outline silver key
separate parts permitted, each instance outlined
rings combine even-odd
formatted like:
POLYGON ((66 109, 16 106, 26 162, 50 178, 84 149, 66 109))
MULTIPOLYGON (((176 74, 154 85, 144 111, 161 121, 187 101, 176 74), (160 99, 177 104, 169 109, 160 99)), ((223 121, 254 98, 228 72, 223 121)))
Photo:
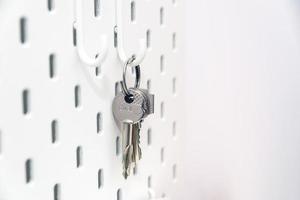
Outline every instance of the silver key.
POLYGON ((133 125, 132 139, 133 151, 133 162, 135 168, 138 160, 139 162, 140 158, 141 160, 142 154, 140 146, 140 132, 142 125, 142 123, 146 117, 154 112, 154 95, 148 94, 150 93, 146 90, 134 88, 135 92, 139 92, 140 94, 144 96, 145 100, 144 109, 145 113, 143 119, 133 125))
POLYGON ((139 145, 140 141, 140 131, 143 120, 150 114, 154 113, 154 95, 150 94, 147 90, 139 89, 141 73, 140 72, 140 66, 138 65, 134 66, 135 72, 135 81, 134 88, 128 89, 126 79, 126 73, 128 66, 132 64, 136 58, 133 54, 126 62, 123 69, 123 79, 120 83, 122 87, 122 92, 118 93, 113 100, 113 104, 112 108, 115 121, 117 125, 121 131, 122 136, 123 164, 123 174, 125 179, 129 176, 132 165, 136 166, 138 160, 141 159, 141 149, 139 145))
POLYGON ((130 174, 131 166, 132 161, 133 163, 133 153, 132 136, 132 132, 133 124, 129 123, 123 123, 122 126, 122 154, 123 160, 122 158, 123 166, 123 176, 124 176, 126 180, 127 178, 130 174))
POLYGON ((147 90, 143 90, 136 88, 132 88, 128 91, 132 94, 131 101, 133 102, 127 101, 128 97, 122 92, 118 93, 115 97, 113 103, 113 114, 116 122, 118 126, 122 133, 122 139, 123 161, 123 174, 125 178, 129 177, 132 166, 136 166, 137 161, 141 158, 141 149, 139 145, 139 135, 142 121, 150 114, 154 112, 154 95, 149 94, 147 90))
POLYGON ((133 124, 132 140, 133 150, 133 159, 134 167, 136 167, 137 163, 137 161, 141 159, 142 154, 140 146, 139 147, 140 141, 140 136, 141 122, 143 121, 139 122, 135 124, 133 124))
POLYGON ((122 138, 123 160, 123 174, 126 179, 130 174, 131 169, 133 164, 135 165, 136 161, 138 148, 136 136, 138 131, 137 126, 144 115, 145 109, 144 110, 146 100, 144 94, 143 96, 140 92, 132 91, 131 92, 133 95, 133 102, 128 102, 125 100, 126 96, 122 93, 117 95, 113 104, 114 114, 117 124, 122 127, 122 138))
POLYGON ((143 105, 145 106, 144 108, 145 114, 142 120, 135 124, 134 123, 133 130, 133 142, 134 162, 134 166, 138 165, 137 164, 137 161, 141 159, 142 155, 141 149, 139 145, 140 143, 140 132, 143 120, 150 114, 152 114, 154 111, 154 95, 150 94, 149 94, 148 90, 134 88, 133 90, 134 90, 144 96, 146 103, 143 105))

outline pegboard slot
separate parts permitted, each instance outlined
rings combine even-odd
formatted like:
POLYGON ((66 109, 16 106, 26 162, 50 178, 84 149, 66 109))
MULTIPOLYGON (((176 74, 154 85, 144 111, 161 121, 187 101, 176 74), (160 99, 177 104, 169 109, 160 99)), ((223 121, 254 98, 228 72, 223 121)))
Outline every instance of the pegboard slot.
POLYGON ((130 4, 130 11, 131 9, 130 16, 131 22, 134 22, 136 18, 136 8, 135 1, 132 1, 130 4))
POLYGON ((77 43, 77 31, 74 25, 74 23, 72 27, 72 32, 73 46, 76 47, 77 43))
POLYGON ((172 172, 173 180, 176 180, 177 176, 177 166, 175 163, 172 168, 172 172))
POLYGON ((79 145, 76 149, 76 167, 78 168, 82 166, 82 153, 83 155, 82 151, 82 147, 80 146, 79 145))
POLYGON ((99 111, 97 114, 97 118, 96 116, 97 120, 96 119, 97 122, 97 133, 100 133, 102 130, 102 115, 99 111))
POLYGON ((160 58, 160 72, 163 73, 164 71, 165 66, 165 62, 164 55, 161 55, 160 58))
POLYGON ((147 80, 147 89, 150 93, 151 91, 151 80, 147 80))
POLYGON ((146 44, 147 48, 150 48, 151 44, 151 31, 148 29, 146 32, 146 44))
POLYGON ((147 142, 148 146, 150 146, 152 142, 152 130, 150 127, 147 131, 147 142))
POLYGON ((100 8, 101 10, 100 4, 100 0, 94 0, 94 15, 95 17, 99 17, 100 15, 100 8))
POLYGON ((54 0, 47 0, 47 5, 48 11, 53 11, 54 9, 54 0))
POLYGON ((164 9, 162 6, 160 9, 160 25, 164 25, 164 9))
POLYGON ((28 36, 27 23, 27 18, 23 17, 20 20, 20 42, 23 44, 27 43, 28 36))
POLYGON ((53 188, 53 193, 54 197, 53 195, 54 199, 55 200, 60 200, 61 198, 60 199, 61 195, 61 189, 60 184, 55 184, 53 188))
POLYGON ((114 31, 113 35, 114 41, 114 47, 117 48, 118 44, 118 37, 117 30, 117 26, 114 26, 114 31))
POLYGON ((57 142, 58 138, 58 129, 57 131, 58 127, 57 128, 58 124, 57 126, 57 120, 53 120, 51 123, 51 140, 53 144, 57 142))
POLYGON ((164 147, 162 147, 160 153, 161 163, 163 164, 165 160, 165 151, 164 147))
POLYGON ((96 76, 100 76, 101 72, 101 67, 99 66, 95 68, 95 74, 96 76))
POLYGON ((33 177, 32 170, 32 161, 31 159, 27 159, 25 163, 25 177, 26 183, 30 183, 31 182, 33 177))
POLYGON ((55 64, 56 60, 56 56, 54 54, 50 54, 49 57, 49 75, 51 79, 55 77, 56 75, 56 62, 55 64))
POLYGON ((164 107, 164 102, 161 102, 160 107, 160 116, 163 120, 164 119, 165 107, 164 109, 165 105, 164 107))
POLYGON ((173 137, 176 137, 176 132, 177 134, 176 128, 177 124, 176 126, 176 121, 174 121, 172 125, 172 133, 173 137))
POLYGON ((172 92, 175 96, 176 92, 176 80, 175 76, 172 80, 172 92))
POLYGON ((103 186, 103 171, 104 170, 100 169, 98 171, 98 189, 102 188, 103 186))
POLYGON ((177 43, 176 38, 177 40, 176 35, 176 33, 173 33, 172 36, 172 49, 175 50, 176 50, 177 43))
POLYGON ((29 114, 30 110, 30 93, 28 89, 24 89, 26 90, 23 90, 22 95, 22 100, 23 110, 23 114, 25 115, 29 114))
POLYGON ((148 176, 147 180, 147 184, 148 188, 151 188, 152 186, 152 177, 151 176, 152 175, 148 176))
POLYGON ((116 141, 116 155, 118 156, 120 153, 120 147, 121 149, 120 144, 121 146, 120 142, 120 138, 121 137, 117 136, 116 141))
POLYGON ((81 89, 79 85, 76 85, 74 89, 74 95, 75 99, 74 97, 75 103, 75 108, 79 108, 81 104, 81 89))
POLYGON ((117 200, 122 200, 122 190, 119 188, 117 191, 117 200))

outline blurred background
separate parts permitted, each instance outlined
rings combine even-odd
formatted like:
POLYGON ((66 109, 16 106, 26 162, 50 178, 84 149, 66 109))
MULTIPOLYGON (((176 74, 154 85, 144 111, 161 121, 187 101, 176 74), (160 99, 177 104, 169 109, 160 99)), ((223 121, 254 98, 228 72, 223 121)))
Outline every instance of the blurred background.
POLYGON ((195 1, 187 0, 186 9, 187 20, 186 37, 187 42, 186 51, 186 88, 187 126, 186 137, 187 143, 185 153, 186 164, 185 191, 181 199, 206 200, 296 200, 300 199, 300 46, 300 2, 295 0, 201 0, 195 1))

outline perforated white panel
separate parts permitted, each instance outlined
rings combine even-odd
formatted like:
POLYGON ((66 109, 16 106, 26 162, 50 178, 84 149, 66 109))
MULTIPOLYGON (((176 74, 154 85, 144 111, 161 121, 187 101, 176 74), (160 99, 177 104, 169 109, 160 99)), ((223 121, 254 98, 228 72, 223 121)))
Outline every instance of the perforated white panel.
POLYGON ((82 200, 86 199, 129 200, 139 200, 148 199, 147 188, 152 188, 158 197, 165 196, 171 199, 179 199, 178 188, 182 177, 181 158, 180 153, 182 148, 181 143, 183 135, 184 121, 182 101, 183 95, 183 0, 139 0, 133 1, 123 0, 122 9, 124 46, 128 56, 139 49, 138 39, 146 37, 147 49, 146 57, 141 65, 142 77, 142 86, 155 94, 155 114, 146 119, 141 132, 141 144, 143 156, 134 175, 125 181, 122 176, 119 132, 112 117, 111 105, 115 92, 116 82, 121 79, 122 66, 117 55, 114 43, 114 34, 116 2, 112 0, 82 0, 82 4, 84 47, 90 57, 94 57, 102 48, 101 36, 107 35, 108 53, 102 65, 96 68, 88 66, 78 58, 76 47, 76 31, 73 30, 75 2, 71 0, 25 0, 0 0, 0 7, 0 172, 0 200, 28 199, 33 200, 82 200))

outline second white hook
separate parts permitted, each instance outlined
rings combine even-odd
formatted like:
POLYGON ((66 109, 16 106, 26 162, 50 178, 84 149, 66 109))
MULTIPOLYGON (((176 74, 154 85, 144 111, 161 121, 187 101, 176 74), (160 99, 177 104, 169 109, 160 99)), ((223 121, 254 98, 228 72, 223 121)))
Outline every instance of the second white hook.
MULTIPOLYGON (((131 57, 132 57, 132 55, 128 55, 125 53, 123 39, 122 19, 122 1, 124 0, 116 0, 116 22, 115 31, 114 29, 117 44, 116 45, 118 55, 120 60, 124 63, 131 57)), ((146 49, 147 51, 146 44, 146 40, 141 38, 139 40, 139 51, 135 54, 134 54, 136 58, 129 66, 136 66, 140 64, 143 60, 146 54, 146 49)))
POLYGON ((101 36, 101 41, 100 50, 96 56, 94 57, 89 56, 86 51, 84 47, 84 42, 83 37, 84 39, 82 20, 83 22, 82 11, 82 0, 76 0, 75 5, 75 18, 74 27, 76 30, 76 47, 78 55, 82 62, 84 62, 86 65, 95 67, 100 65, 104 60, 106 57, 108 50, 107 38, 106 34, 101 36))

